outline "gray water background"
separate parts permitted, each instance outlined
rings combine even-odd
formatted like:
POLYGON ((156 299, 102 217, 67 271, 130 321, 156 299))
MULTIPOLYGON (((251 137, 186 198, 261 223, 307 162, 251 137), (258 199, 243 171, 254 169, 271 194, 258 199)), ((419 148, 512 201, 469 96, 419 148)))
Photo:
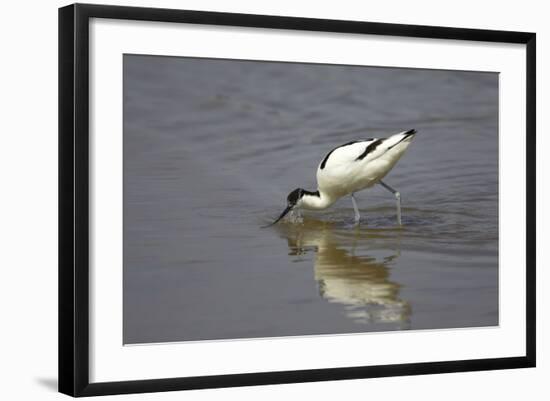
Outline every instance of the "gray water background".
POLYGON ((124 211, 123 340, 125 344, 159 342, 490 326, 498 324, 498 73, 385 68, 124 55, 124 211), (316 190, 315 172, 319 162, 331 148, 356 139, 386 136, 415 127, 419 134, 385 181, 403 194, 403 228, 396 226, 394 197, 380 186, 356 194, 363 220, 359 228, 352 227, 353 211, 350 198, 343 198, 327 211, 305 213, 302 222, 287 222, 262 230, 285 206, 287 193, 297 187, 316 190))

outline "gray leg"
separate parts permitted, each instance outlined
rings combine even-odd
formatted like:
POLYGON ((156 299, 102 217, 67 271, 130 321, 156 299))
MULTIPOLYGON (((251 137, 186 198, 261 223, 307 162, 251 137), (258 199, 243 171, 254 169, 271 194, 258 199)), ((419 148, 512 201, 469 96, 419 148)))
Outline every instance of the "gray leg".
POLYGON ((388 190, 393 193, 396 199, 397 207, 397 217, 398 223, 401 227, 402 223, 401 216, 401 198, 400 193, 382 181, 379 181, 380 186, 381 185, 388 190))
POLYGON ((360 215, 356 201, 353 192, 351 195, 351 199, 353 204, 355 215, 354 220, 355 218, 355 224, 358 225, 360 221, 360 215))

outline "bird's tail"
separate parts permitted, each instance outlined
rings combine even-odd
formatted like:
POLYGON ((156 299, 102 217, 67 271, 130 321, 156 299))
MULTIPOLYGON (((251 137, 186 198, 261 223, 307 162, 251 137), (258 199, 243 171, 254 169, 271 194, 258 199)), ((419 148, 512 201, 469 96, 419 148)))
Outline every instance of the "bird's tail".
POLYGON ((401 132, 379 141, 374 151, 370 153, 370 161, 383 157, 387 158, 394 165, 399 159, 408 147, 417 131, 412 129, 410 130, 401 132))
POLYGON ((417 131, 415 129, 411 129, 407 131, 406 131, 393 135, 385 140, 384 143, 388 150, 401 143, 405 141, 410 142, 413 138, 417 131))

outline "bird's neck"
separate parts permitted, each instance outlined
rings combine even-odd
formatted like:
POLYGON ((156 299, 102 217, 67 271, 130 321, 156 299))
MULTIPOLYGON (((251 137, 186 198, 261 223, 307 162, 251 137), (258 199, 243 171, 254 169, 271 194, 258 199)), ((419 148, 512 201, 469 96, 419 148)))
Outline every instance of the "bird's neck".
POLYGON ((324 209, 330 206, 334 203, 336 199, 333 199, 325 193, 318 191, 313 192, 308 192, 302 196, 302 200, 301 207, 305 209, 316 210, 324 209))

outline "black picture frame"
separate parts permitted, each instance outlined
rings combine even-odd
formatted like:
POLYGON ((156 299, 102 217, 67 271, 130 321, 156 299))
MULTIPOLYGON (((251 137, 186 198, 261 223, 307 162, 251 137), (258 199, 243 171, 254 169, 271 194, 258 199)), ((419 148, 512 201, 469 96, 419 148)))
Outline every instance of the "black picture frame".
POLYGON ((59 391, 72 396, 85 396, 257 385, 395 376, 534 367, 536 362, 535 270, 536 222, 535 148, 536 144, 536 34, 532 33, 379 23, 196 11, 79 4, 59 8, 59 391), (91 18, 189 23, 211 25, 395 36, 525 44, 526 48, 526 150, 527 154, 526 233, 526 355, 515 357, 388 365, 254 373, 113 382, 90 383, 89 376, 89 195, 89 99, 89 22, 91 18))

